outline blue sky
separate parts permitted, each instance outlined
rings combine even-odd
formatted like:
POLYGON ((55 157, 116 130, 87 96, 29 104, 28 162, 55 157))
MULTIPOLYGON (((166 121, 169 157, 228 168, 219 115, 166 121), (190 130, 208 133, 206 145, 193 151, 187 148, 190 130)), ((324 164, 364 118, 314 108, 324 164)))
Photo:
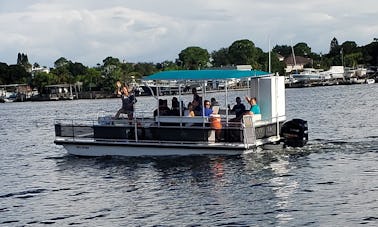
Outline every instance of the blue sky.
POLYGON ((231 45, 234 40, 248 39, 267 52, 270 39, 271 45, 294 45, 299 42, 305 42, 317 53, 328 53, 331 39, 336 36, 340 44, 346 41, 355 41, 359 46, 368 44, 378 37, 378 1, 374 0, 355 1, 349 0, 319 0, 315 1, 273 0, 170 0, 67 0, 0 0, 0 62, 15 65, 19 51, 29 56, 29 62, 51 67, 58 58, 63 57, 74 62, 80 62, 90 67, 102 62, 109 55, 128 62, 161 62, 165 60, 174 61, 182 50, 189 46, 199 46, 211 52, 231 45))

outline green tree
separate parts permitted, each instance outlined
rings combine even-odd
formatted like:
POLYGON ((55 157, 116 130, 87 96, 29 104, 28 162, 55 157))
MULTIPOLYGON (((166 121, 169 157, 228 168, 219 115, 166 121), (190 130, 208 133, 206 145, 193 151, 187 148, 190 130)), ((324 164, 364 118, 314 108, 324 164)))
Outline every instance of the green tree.
POLYGON ((344 65, 347 66, 352 67, 356 67, 360 64, 361 64, 363 60, 363 56, 361 52, 354 52, 356 53, 352 53, 344 55, 344 65))
MULTIPOLYGON (((179 62, 175 62, 166 60, 166 61, 159 63, 156 64, 156 69, 159 71, 164 71, 175 70, 179 70, 181 68, 179 64, 177 63, 179 62)), ((177 59, 176 59, 176 60, 180 61, 177 59)))
POLYGON ((134 65, 134 71, 139 73, 141 76, 145 76, 150 75, 156 72, 157 71, 156 66, 152 63, 138 63, 134 65))
POLYGON ((119 70, 120 68, 120 78, 118 78, 119 80, 124 82, 128 82, 132 81, 130 74, 130 73, 134 71, 134 65, 133 63, 129 63, 125 62, 127 63, 120 63, 119 70))
POLYGON ((331 40, 330 47, 329 56, 332 57, 333 57, 340 54, 341 47, 340 46, 338 43, 338 41, 335 37, 331 40))
POLYGON ((230 61, 229 57, 228 48, 222 48, 217 51, 214 51, 211 53, 212 61, 213 59, 212 64, 217 67, 218 67, 230 65, 230 61))
POLYGON ((330 50, 328 54, 322 56, 322 66, 326 68, 327 68, 334 65, 340 65, 340 67, 343 63, 343 59, 342 48, 339 44, 337 39, 335 38, 334 37, 331 41, 330 46, 330 50))
POLYGON ((43 93, 44 88, 48 85, 54 84, 57 83, 57 78, 55 74, 43 72, 36 72, 34 75, 34 77, 31 85, 37 89, 40 94, 43 93))
POLYGON ((8 68, 8 74, 10 81, 8 82, 13 83, 29 83, 29 82, 31 78, 31 74, 27 72, 23 65, 10 65, 8 68))
POLYGON ((257 57, 258 59, 257 52, 258 52, 253 42, 249 40, 245 39, 241 40, 240 40, 233 42, 229 48, 229 54, 231 62, 231 64, 240 65, 251 65, 254 69, 258 68, 259 64, 257 62, 257 57))
POLYGON ((67 64, 67 68, 69 72, 70 72, 73 77, 77 77, 79 75, 84 75, 86 72, 88 68, 81 63, 79 63, 75 62, 75 63, 70 62, 67 64))
POLYGON ((115 66, 119 66, 121 63, 119 59, 117 58, 115 58, 110 56, 108 57, 103 60, 103 64, 105 67, 111 65, 115 66))
POLYGON ((30 71, 32 66, 29 62, 28 60, 28 56, 26 54, 22 53, 18 53, 17 64, 18 65, 19 65, 24 67, 26 71, 30 71))
MULTIPOLYGON (((280 61, 274 51, 271 54, 271 73, 275 73, 277 72, 282 75, 284 74, 284 70, 285 66, 283 62, 280 61)), ((269 69, 269 53, 265 53, 261 51, 259 57, 258 61, 261 66, 260 65, 260 70, 267 71, 268 73, 269 69)))
POLYGON ((378 42, 376 41, 375 41, 371 43, 362 47, 361 50, 363 53, 364 62, 368 65, 373 66, 377 66, 378 64, 378 42))
POLYGON ((5 63, 0 63, 0 84, 8 84, 10 81, 10 79, 8 71, 8 65, 5 63))
POLYGON ((273 52, 277 53, 284 57, 287 57, 292 55, 292 50, 291 46, 285 45, 277 45, 272 49, 272 53, 273 52))
POLYGON ((206 66, 209 61, 210 56, 207 50, 199 47, 193 46, 192 47, 188 47, 180 52, 179 55, 179 60, 182 61, 184 68, 189 69, 199 69, 206 66))
POLYGON ((57 68, 65 66, 65 65, 69 64, 69 62, 66 58, 62 57, 61 57, 54 62, 54 67, 57 68))
POLYGON ((128 73, 133 71, 134 69, 134 63, 124 62, 126 63, 121 63, 120 67, 122 71, 124 74, 128 74, 128 73))
POLYGON ((358 47, 356 43, 357 42, 351 41, 347 41, 345 42, 341 45, 341 49, 342 49, 344 55, 347 55, 352 53, 359 52, 358 47))
POLYGON ((311 49, 306 43, 302 42, 298 43, 292 48, 294 48, 294 52, 296 56, 300 56, 307 57, 312 53, 311 50, 311 49))
POLYGON ((57 83, 62 84, 67 83, 72 84, 76 82, 74 77, 69 70, 67 66, 69 65, 64 65, 57 68, 52 69, 49 73, 55 75, 57 79, 56 81, 57 83))
POLYGON ((77 77, 77 81, 79 81, 83 82, 83 89, 84 91, 88 91, 99 90, 99 89, 97 86, 99 80, 101 80, 101 73, 98 69, 94 68, 88 68, 83 75, 78 75, 77 77))

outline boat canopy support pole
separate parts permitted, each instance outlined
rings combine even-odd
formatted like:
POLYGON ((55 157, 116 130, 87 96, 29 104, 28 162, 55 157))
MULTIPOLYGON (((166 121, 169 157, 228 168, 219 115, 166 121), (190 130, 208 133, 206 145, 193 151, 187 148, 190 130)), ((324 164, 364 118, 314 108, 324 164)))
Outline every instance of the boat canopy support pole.
MULTIPOLYGON (((203 102, 199 104, 202 106, 202 116, 204 120, 205 116, 205 109, 204 102, 206 99, 206 81, 203 81, 202 83, 203 99, 201 101, 203 102)), ((205 122, 203 119, 203 127, 205 127, 205 122)))
MULTIPOLYGON (((157 97, 157 116, 160 116, 159 107, 159 101, 160 97, 159 96, 160 92, 158 81, 156 81, 156 91, 157 95, 156 93, 157 97)), ((158 127, 160 127, 160 117, 158 117, 158 121, 157 124, 158 122, 158 127)))
POLYGON ((275 81, 275 105, 276 115, 275 113, 276 117, 276 134, 278 138, 279 134, 279 121, 278 104, 278 95, 279 97, 278 91, 279 93, 278 84, 279 84, 278 81, 278 75, 274 75, 273 77, 275 81))
POLYGON ((225 84, 225 94, 226 98, 225 96, 226 104, 225 102, 226 106, 226 123, 228 126, 229 118, 228 111, 229 113, 227 106, 228 108, 228 84, 226 79, 225 84))
POLYGON ((180 127, 184 126, 182 124, 182 111, 183 113, 182 109, 183 111, 182 100, 182 96, 181 85, 183 85, 179 82, 178 86, 179 90, 179 104, 180 120, 180 127))

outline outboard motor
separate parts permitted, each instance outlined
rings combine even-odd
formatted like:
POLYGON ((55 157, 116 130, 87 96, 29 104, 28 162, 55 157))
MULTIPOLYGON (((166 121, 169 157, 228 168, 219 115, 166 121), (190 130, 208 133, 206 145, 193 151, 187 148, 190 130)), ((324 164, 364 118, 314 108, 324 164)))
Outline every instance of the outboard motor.
POLYGON ((283 141, 286 146, 297 147, 302 147, 307 143, 308 139, 308 126, 307 121, 300 119, 294 119, 284 123, 281 127, 280 136, 281 136, 283 141))

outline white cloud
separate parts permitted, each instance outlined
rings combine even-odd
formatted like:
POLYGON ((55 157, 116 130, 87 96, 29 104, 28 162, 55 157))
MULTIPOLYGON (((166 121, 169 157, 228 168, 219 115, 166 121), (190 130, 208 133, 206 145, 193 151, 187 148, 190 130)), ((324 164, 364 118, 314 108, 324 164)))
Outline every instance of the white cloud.
POLYGON ((249 0, 210 0, 206 1, 192 0, 165 0, 159 1, 141 0, 137 1, 117 0, 102 1, 92 0, 38 1, 15 0, 0 4, 0 62, 11 64, 16 62, 18 52, 26 53, 32 63, 37 62, 42 65, 52 66, 54 61, 60 57, 92 66, 109 56, 117 57, 132 62, 173 60, 178 57, 179 52, 189 46, 200 46, 211 51, 230 46, 233 41, 246 38, 251 40, 259 47, 267 51, 269 37, 273 44, 294 44, 305 41, 315 52, 327 52, 332 38, 336 37, 340 43, 348 40, 355 41, 360 45, 367 45, 377 36, 378 26, 374 23, 378 20, 377 3, 372 0, 365 0, 364 3, 348 0, 309 1, 249 0))

